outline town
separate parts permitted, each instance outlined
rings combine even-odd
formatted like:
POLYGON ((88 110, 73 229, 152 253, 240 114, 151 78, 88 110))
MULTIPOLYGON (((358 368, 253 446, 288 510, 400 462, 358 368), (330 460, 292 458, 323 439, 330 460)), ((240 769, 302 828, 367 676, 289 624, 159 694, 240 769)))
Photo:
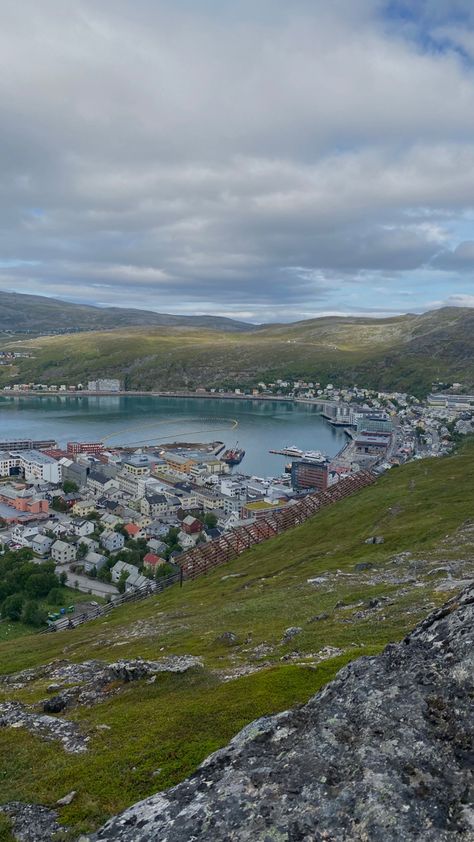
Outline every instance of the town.
MULTIPOLYGON (((329 459, 317 451, 304 452, 295 443, 278 452, 289 458, 283 474, 264 478, 242 473, 238 465, 243 453, 225 449, 223 441, 165 444, 136 448, 124 445, 111 448, 101 441, 70 441, 62 448, 54 439, 0 441, 0 535, 4 553, 27 552, 28 559, 54 573, 68 587, 92 598, 48 613, 47 623, 51 629, 67 622, 71 625, 97 613, 98 601, 112 603, 127 595, 147 593, 198 568, 207 545, 215 547, 213 558, 222 558, 218 549, 229 544, 229 536, 254 535, 255 542, 271 536, 276 517, 297 512, 296 506, 311 495, 324 495, 351 477, 375 477, 409 460, 447 454, 459 436, 473 431, 474 396, 462 394, 460 384, 452 384, 448 390, 434 389, 425 402, 404 393, 378 392, 356 387, 338 389, 332 385, 279 381, 275 384, 257 384, 257 394, 236 392, 244 398, 269 398, 313 402, 329 423, 343 427, 348 441, 337 455, 329 459)), ((119 391, 119 381, 90 381, 89 391, 119 391)))

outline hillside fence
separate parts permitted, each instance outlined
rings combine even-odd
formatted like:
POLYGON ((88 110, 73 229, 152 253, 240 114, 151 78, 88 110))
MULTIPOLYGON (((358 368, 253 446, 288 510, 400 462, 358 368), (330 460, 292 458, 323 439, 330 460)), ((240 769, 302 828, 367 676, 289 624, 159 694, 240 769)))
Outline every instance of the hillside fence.
POLYGON ((125 593, 105 605, 97 606, 95 611, 74 616, 61 618, 41 633, 46 633, 75 627, 85 622, 111 613, 116 608, 128 603, 137 601, 159 592, 172 585, 187 579, 191 580, 206 574, 213 569, 234 559, 252 547, 303 523, 319 511, 354 494, 375 482, 377 478, 368 471, 360 471, 341 480, 335 485, 323 492, 317 492, 306 495, 283 510, 249 524, 241 526, 224 534, 208 543, 199 545, 182 553, 174 562, 181 570, 162 580, 151 580, 142 588, 125 593))

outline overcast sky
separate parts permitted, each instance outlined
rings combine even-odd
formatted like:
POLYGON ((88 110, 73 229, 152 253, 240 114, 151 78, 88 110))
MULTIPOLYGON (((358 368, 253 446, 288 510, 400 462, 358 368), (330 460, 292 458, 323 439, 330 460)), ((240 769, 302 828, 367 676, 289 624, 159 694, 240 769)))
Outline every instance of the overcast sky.
POLYGON ((0 288, 102 305, 132 306, 165 312, 225 314, 254 321, 287 320, 328 313, 390 313, 422 311, 447 304, 474 306, 474 2, 468 0, 113 0, 0 0, 0 288))

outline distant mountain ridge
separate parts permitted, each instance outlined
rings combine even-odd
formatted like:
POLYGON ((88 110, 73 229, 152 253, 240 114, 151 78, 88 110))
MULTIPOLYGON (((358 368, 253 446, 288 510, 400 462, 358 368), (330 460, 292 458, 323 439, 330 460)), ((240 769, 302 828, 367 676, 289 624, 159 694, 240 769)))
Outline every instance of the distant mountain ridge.
POLYGON ((91 330, 106 330, 124 327, 144 327, 167 326, 215 329, 226 332, 254 331, 254 325, 229 318, 209 315, 189 316, 158 313, 139 309, 114 307, 99 307, 91 305, 83 305, 46 297, 20 293, 0 291, 0 331, 9 330, 39 333, 68 332, 91 330))
POLYGON ((419 315, 406 315, 384 319, 363 317, 329 317, 294 323, 223 330, 177 325, 121 326, 115 323, 115 329, 101 330, 96 328, 94 332, 32 338, 25 341, 12 340, 5 345, 28 353, 28 357, 0 370, 0 386, 18 383, 77 383, 103 376, 118 377, 128 390, 179 389, 193 390, 197 387, 254 387, 261 381, 305 379, 309 381, 342 385, 355 383, 373 388, 406 391, 422 396, 431 390, 433 382, 460 382, 469 390, 474 389, 474 309, 446 308, 419 315))

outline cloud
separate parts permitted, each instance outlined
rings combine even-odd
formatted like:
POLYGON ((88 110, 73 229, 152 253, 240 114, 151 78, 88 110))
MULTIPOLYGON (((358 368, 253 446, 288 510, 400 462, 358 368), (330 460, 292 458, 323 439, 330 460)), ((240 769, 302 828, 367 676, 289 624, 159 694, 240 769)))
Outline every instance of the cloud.
POLYGON ((415 274, 428 268, 444 280, 445 296, 464 293, 466 258, 460 250, 458 229, 474 202, 474 74, 465 57, 474 32, 469 3, 455 2, 386 3, 379 0, 315 0, 203 3, 120 0, 24 3, 3 0, 0 54, 6 71, 0 77, 0 286, 94 303, 142 306, 168 312, 245 312, 256 320, 318 310, 347 309, 353 292, 370 300, 372 287, 385 286, 387 309, 401 307, 408 281, 413 285, 417 306, 423 307, 424 286, 415 274))

